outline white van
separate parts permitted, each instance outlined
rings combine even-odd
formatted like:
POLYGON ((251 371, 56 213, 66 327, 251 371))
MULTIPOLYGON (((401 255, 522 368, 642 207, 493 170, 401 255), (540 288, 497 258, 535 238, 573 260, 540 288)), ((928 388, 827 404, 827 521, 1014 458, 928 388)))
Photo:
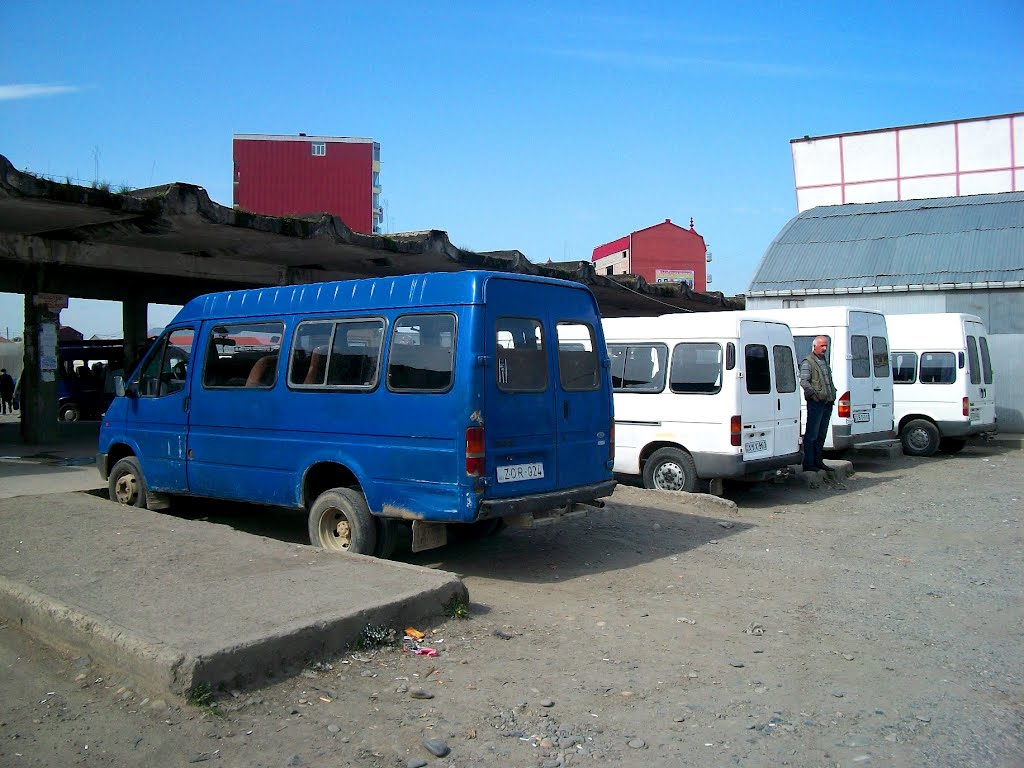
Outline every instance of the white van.
POLYGON ((782 323, 751 319, 739 311, 602 320, 611 361, 616 432, 614 472, 642 476, 645 487, 670 490, 696 491, 699 480, 730 478, 754 480, 801 460, 799 417, 801 399, 793 338, 788 327, 782 323))
MULTIPOLYGON (((810 354, 814 338, 822 334, 829 339, 828 358, 837 395, 824 448, 836 452, 842 452, 854 446, 896 438, 893 417, 893 387, 889 358, 889 348, 885 315, 879 311, 845 306, 752 310, 743 313, 752 316, 770 318, 788 324, 793 332, 798 364, 810 354)), ((806 403, 802 404, 802 423, 806 424, 806 403)))
POLYGON ((954 313, 887 315, 892 355, 896 422, 905 454, 917 456, 930 456, 938 450, 953 454, 963 448, 969 435, 996 432, 995 386, 986 328, 980 318, 974 315, 954 313))

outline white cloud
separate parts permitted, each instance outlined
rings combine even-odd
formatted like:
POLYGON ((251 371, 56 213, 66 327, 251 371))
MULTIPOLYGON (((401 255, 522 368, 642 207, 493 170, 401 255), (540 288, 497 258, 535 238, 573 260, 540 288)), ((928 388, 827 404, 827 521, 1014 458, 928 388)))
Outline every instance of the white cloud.
POLYGON ((11 85, 0 85, 0 101, 21 99, 44 96, 50 96, 76 92, 78 88, 74 86, 34 84, 15 84, 11 85))

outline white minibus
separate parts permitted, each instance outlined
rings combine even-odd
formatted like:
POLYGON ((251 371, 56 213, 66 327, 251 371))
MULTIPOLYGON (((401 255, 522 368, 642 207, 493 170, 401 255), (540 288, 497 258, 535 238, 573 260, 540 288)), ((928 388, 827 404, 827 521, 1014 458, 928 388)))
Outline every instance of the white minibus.
MULTIPOLYGON (((828 357, 837 393, 824 448, 836 453, 841 453, 856 445, 896 438, 893 417, 893 386, 889 360, 889 349, 885 315, 875 310, 844 306, 751 310, 744 314, 778 320, 789 325, 794 337, 798 364, 810 354, 814 338, 822 334, 829 339, 828 357)), ((802 421, 806 423, 806 404, 803 404, 802 421)))
POLYGON ((887 315, 892 355, 895 418, 905 454, 917 456, 930 456, 938 450, 950 453, 962 450, 969 435, 996 432, 995 383, 986 329, 981 319, 975 315, 956 313, 887 315))
POLYGON ((800 394, 793 338, 786 324, 748 318, 739 311, 602 320, 611 362, 616 431, 614 471, 642 477, 645 487, 667 490, 697 491, 699 480, 735 479, 758 480, 787 465, 800 463, 800 394))

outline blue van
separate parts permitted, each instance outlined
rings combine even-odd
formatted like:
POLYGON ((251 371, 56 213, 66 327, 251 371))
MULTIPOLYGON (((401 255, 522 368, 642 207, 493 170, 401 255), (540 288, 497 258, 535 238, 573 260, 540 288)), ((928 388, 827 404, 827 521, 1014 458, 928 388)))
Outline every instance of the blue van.
POLYGON ((449 525, 485 528, 504 517, 528 524, 523 518, 582 503, 596 506, 613 491, 613 416, 609 362, 594 295, 582 284, 534 276, 472 271, 416 275, 224 292, 201 296, 186 304, 118 391, 101 424, 98 465, 116 503, 163 508, 172 495, 193 495, 306 509, 311 543, 323 548, 389 556, 400 525, 411 524, 413 551, 444 545, 449 525))

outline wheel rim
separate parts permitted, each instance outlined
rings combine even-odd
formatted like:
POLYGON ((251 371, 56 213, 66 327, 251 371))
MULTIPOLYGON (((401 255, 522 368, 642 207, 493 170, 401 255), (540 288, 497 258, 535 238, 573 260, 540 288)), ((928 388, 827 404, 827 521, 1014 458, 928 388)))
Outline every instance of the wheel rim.
POLYGON ((117 502, 125 505, 134 506, 138 499, 138 481, 133 472, 126 472, 117 479, 115 485, 115 498, 117 502))
POLYGON ((655 487, 661 490, 668 490, 677 491, 684 490, 686 482, 686 473, 681 465, 673 461, 667 461, 660 464, 655 470, 653 476, 655 487))
POLYGON ((918 428, 911 430, 908 434, 908 441, 912 448, 916 450, 923 451, 929 448, 931 441, 929 433, 924 428, 918 428))
POLYGON ((340 510, 336 508, 329 508, 321 515, 319 529, 319 539, 323 548, 333 550, 348 550, 352 542, 352 529, 346 515, 340 510))

